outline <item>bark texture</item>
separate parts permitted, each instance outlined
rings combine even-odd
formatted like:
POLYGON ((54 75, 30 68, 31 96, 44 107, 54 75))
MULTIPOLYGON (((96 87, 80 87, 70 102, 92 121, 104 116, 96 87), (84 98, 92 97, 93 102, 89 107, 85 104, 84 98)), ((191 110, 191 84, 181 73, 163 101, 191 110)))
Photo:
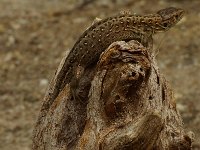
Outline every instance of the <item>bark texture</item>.
MULTIPOLYGON (((66 85, 55 100, 49 101, 49 95, 54 87, 56 79, 56 74, 52 81, 44 100, 42 108, 35 127, 33 141, 33 150, 39 150, 43 149, 48 150, 64 150, 68 149, 93 150, 122 150, 126 149, 157 150, 168 149, 172 150, 177 149, 190 150, 193 138, 191 133, 185 133, 183 127, 182 120, 176 108, 176 103, 174 99, 172 91, 164 77, 160 73, 154 55, 151 50, 146 48, 137 41, 132 40, 128 42, 122 41, 115 42, 109 46, 107 50, 102 54, 97 64, 84 70, 84 74, 79 80, 79 84, 75 86, 66 85), (76 87, 75 93, 69 88, 76 87)), ((58 73, 62 66, 62 62, 57 71, 58 73)), ((78 67, 77 72, 81 69, 78 67)))

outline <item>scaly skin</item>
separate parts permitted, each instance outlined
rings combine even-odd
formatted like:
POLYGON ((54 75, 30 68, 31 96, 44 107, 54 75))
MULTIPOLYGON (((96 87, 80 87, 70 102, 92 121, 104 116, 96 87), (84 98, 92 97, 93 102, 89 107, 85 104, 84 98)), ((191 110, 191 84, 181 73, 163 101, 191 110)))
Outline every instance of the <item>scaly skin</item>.
POLYGON ((142 43, 145 47, 149 47, 153 44, 149 41, 151 41, 152 35, 158 32, 162 32, 166 31, 172 27, 183 17, 184 11, 178 8, 171 7, 169 8, 163 9, 154 14, 144 15, 143 16, 126 14, 107 18, 95 23, 83 33, 73 47, 65 61, 62 68, 58 73, 52 93, 50 93, 49 97, 52 101, 58 96, 59 92, 63 89, 66 84, 71 83, 73 78, 77 76, 77 70, 78 66, 84 69, 90 67, 90 65, 95 64, 98 60, 101 53, 112 43, 116 41, 129 40, 137 40, 142 43))

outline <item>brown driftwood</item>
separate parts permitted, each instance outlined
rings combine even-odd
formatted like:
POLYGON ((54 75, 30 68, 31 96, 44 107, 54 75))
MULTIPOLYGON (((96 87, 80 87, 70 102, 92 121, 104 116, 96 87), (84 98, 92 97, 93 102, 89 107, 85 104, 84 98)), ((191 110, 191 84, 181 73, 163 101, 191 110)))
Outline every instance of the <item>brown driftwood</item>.
POLYGON ((165 78, 160 74, 154 57, 152 53, 138 42, 133 40, 128 42, 121 41, 113 43, 109 47, 101 56, 96 66, 87 71, 85 76, 95 75, 88 90, 85 85, 85 79, 79 85, 79 92, 84 93, 85 87, 87 92, 89 90, 89 95, 84 95, 85 98, 80 101, 73 98, 69 85, 66 85, 57 98, 52 102, 48 101, 48 94, 52 90, 56 76, 52 82, 46 96, 35 128, 33 140, 33 150, 39 150, 43 149, 48 150, 55 150, 74 149, 91 150, 138 149, 144 150, 149 149, 160 150, 165 149, 176 150, 180 149, 187 150, 191 149, 192 136, 184 131, 181 118, 176 108, 176 104, 171 90, 165 78))

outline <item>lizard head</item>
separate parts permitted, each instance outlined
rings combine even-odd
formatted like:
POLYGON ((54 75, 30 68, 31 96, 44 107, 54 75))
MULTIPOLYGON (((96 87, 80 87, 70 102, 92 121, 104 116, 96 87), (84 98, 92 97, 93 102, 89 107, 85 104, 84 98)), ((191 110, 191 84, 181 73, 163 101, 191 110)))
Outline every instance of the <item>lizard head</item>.
POLYGON ((162 19, 162 20, 158 25, 161 31, 165 31, 171 28, 172 27, 181 20, 184 14, 185 13, 183 9, 171 7, 165 9, 163 9, 157 12, 158 16, 159 14, 160 16, 162 19))

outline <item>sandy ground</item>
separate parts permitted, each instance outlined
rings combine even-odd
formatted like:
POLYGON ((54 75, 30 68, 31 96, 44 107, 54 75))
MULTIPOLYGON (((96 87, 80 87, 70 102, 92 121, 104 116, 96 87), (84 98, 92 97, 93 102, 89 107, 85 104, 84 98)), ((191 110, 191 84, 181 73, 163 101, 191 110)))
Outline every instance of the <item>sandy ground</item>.
POLYGON ((86 5, 81 5, 83 0, 4 0, 0 0, 0 150, 27 150, 31 149, 31 140, 33 127, 38 115, 45 92, 50 80, 53 76, 56 69, 63 55, 70 50, 77 39, 81 34, 92 22, 95 17, 105 18, 107 16, 115 14, 127 9, 139 14, 147 14, 169 6, 181 7, 187 11, 187 14, 179 24, 166 33, 161 33, 155 36, 155 49, 159 49, 158 62, 162 72, 172 85, 177 102, 177 106, 183 118, 185 130, 189 131, 192 130, 195 134, 194 149, 200 149, 200 79, 200 8, 200 0, 117 0, 97 0, 86 5))

